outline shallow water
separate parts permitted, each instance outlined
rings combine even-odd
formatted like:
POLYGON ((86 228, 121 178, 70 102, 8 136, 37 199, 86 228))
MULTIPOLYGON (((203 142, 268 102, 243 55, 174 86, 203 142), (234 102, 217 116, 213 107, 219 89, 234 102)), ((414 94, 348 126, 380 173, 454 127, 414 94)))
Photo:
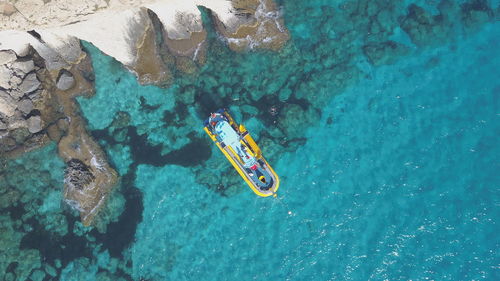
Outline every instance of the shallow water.
MULTIPOLYGON (((217 39, 213 39, 207 63, 194 76, 180 75, 169 89, 139 86, 133 75, 89 44, 84 45, 91 54, 96 74, 96 96, 90 99, 77 99, 90 129, 123 179, 103 215, 112 223, 98 230, 82 227, 73 213, 60 202, 57 191, 62 189, 62 164, 51 146, 7 164, 13 170, 23 163, 32 163, 28 169, 36 172, 27 181, 13 180, 8 184, 21 186, 23 205, 8 209, 9 217, 2 216, 2 225, 14 238, 6 242, 24 249, 38 249, 41 253, 23 251, 12 254, 20 264, 17 269, 6 268, 20 276, 34 276, 37 267, 48 273, 52 266, 59 280, 409 280, 496 280, 500 278, 499 231, 500 180, 498 135, 500 131, 499 108, 500 23, 486 23, 431 46, 416 47, 397 26, 390 38, 408 46, 406 54, 397 54, 388 65, 372 66, 359 48, 372 38, 364 38, 364 23, 359 23, 357 40, 339 43, 344 28, 334 18, 343 10, 332 10, 347 1, 284 1, 283 8, 293 41, 279 53, 259 52, 236 54, 229 52, 217 39), (202 120, 209 111, 227 105, 256 138, 282 182, 277 199, 259 198, 247 187, 202 130, 202 120), (34 181, 42 175, 46 180, 34 187, 46 186, 42 195, 30 190, 30 180, 34 181), (39 264, 19 269, 28 253, 39 264), (41 243, 35 242, 50 240, 54 254, 41 243), (308 17, 298 17, 300 9, 307 12, 308 17), (8 218, 19 221, 6 227, 8 218), (279 115, 270 114, 269 108, 276 108, 279 115), (290 110, 292 103, 300 109, 290 110)), ((433 14, 438 10, 430 1, 416 1, 429 5, 433 14)))

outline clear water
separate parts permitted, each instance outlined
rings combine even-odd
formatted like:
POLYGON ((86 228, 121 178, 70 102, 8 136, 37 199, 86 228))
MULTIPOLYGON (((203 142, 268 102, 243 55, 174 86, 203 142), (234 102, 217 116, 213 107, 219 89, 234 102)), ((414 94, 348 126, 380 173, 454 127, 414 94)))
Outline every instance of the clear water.
MULTIPOLYGON (((123 178, 114 196, 126 198, 125 206, 112 201, 109 208, 116 210, 115 219, 104 232, 83 228, 73 213, 54 203, 61 201, 56 192, 62 188, 62 164, 56 157, 52 146, 9 163, 13 170, 22 163, 32 163, 30 170, 51 171, 44 194, 28 191, 30 183, 20 180, 10 183, 23 186, 24 202, 25 217, 44 220, 32 232, 24 226, 34 224, 27 219, 8 228, 7 219, 0 215, 2 226, 15 236, 8 242, 22 249, 21 254, 11 254, 21 266, 27 249, 40 249, 34 264, 17 270, 18 276, 39 276, 53 266, 59 280, 461 280, 500 280, 499 228, 500 206, 499 122, 500 96, 500 22, 487 23, 431 47, 416 47, 399 27, 395 27, 390 39, 403 43, 411 50, 407 55, 398 57, 393 64, 376 67, 369 64, 359 48, 366 40, 361 22, 355 40, 340 44, 339 34, 345 27, 336 22, 336 16, 345 17, 337 8, 346 1, 283 1, 283 8, 293 41, 279 53, 258 52, 235 55, 215 40, 212 44, 207 64, 194 76, 180 76, 170 89, 140 86, 132 74, 88 44, 96 74, 96 97, 78 100, 89 128, 108 154, 112 164, 123 178), (208 110, 228 105, 236 116, 262 144, 268 131, 279 128, 286 132, 281 140, 261 147, 282 181, 278 199, 259 198, 247 187, 202 130, 202 119, 208 110), (308 109, 302 116, 285 115, 286 104, 298 104, 308 109), (232 186, 231 191, 220 192, 199 179, 206 178, 232 186), (34 237, 51 240, 53 253, 32 241, 34 237), (125 111, 131 118, 126 125, 118 126, 115 118, 125 111), (270 116, 267 109, 276 104, 281 111, 276 119, 270 116), (197 89, 192 102, 187 101, 192 84, 197 89), (330 56, 347 61, 340 64, 327 61, 330 56), (277 146, 284 139, 292 139, 290 146, 277 146), (43 159, 50 159, 51 169, 41 164, 43 159)), ((438 9, 431 1, 417 1, 429 6, 434 15, 438 9)))
POLYGON ((258 199, 250 190, 232 198, 222 198, 195 183, 188 169, 171 166, 156 168, 141 164, 137 173, 136 184, 144 194, 145 208, 132 250, 135 274, 160 279, 169 277, 173 280, 355 280, 410 279, 419 280, 496 279, 499 275, 498 232, 499 202, 499 149, 497 142, 500 125, 498 118, 500 82, 497 78, 500 60, 498 32, 500 28, 498 24, 489 27, 476 36, 456 46, 429 50, 395 65, 373 69, 372 78, 364 81, 334 99, 325 110, 317 125, 307 131, 307 144, 292 153, 284 153, 274 166, 283 179, 279 200, 258 199), (168 262, 172 263, 171 272, 161 271, 168 262), (430 68, 429 62, 436 58, 440 60, 430 68))

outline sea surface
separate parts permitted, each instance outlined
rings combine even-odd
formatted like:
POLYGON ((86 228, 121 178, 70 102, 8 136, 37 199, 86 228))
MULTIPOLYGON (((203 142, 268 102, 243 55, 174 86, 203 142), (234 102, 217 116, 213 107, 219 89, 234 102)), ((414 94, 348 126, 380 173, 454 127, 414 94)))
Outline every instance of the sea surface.
MULTIPOLYGON (((279 53, 257 51, 241 54, 232 53, 213 35, 207 63, 193 76, 178 74, 172 87, 140 86, 131 73, 88 43, 83 44, 91 54, 96 75, 96 96, 78 99, 90 132, 103 147, 122 179, 105 211, 112 221, 100 229, 83 227, 61 199, 63 164, 57 157, 54 144, 7 164, 13 167, 30 164, 32 170, 45 170, 51 190, 35 204, 24 198, 23 207, 9 207, 10 218, 19 220, 28 213, 40 222, 25 221, 10 230, 16 238, 3 243, 18 244, 20 249, 38 249, 40 257, 36 268, 26 267, 27 272, 17 273, 11 266, 5 271, 32 277, 39 267, 42 280, 500 280, 500 144, 500 21, 484 22, 434 43, 423 46, 416 46, 400 28, 392 32, 391 39, 406 46, 407 52, 376 66, 360 53, 345 54, 350 62, 326 67, 327 56, 348 45, 335 45, 340 33, 327 25, 336 15, 341 1, 284 1, 282 10, 292 37, 291 42, 279 53), (254 136, 282 181, 277 198, 259 198, 248 188, 205 134, 202 126, 204 114, 227 106, 254 136), (341 83, 331 77, 341 72, 350 74, 341 83), (34 243, 34 239, 51 241, 55 254, 42 242, 34 243), (298 105, 302 113, 292 114, 289 104, 298 105), (299 17, 299 9, 307 10, 309 17, 299 17), (270 108, 278 108, 278 116, 269 113, 270 108), (49 275, 50 267, 55 270, 54 278, 49 275)), ((19 188, 27 191, 31 186, 29 180, 18 180, 19 188)), ((416 1, 434 14, 432 1, 416 1)), ((352 49, 368 38, 347 43, 352 49)))

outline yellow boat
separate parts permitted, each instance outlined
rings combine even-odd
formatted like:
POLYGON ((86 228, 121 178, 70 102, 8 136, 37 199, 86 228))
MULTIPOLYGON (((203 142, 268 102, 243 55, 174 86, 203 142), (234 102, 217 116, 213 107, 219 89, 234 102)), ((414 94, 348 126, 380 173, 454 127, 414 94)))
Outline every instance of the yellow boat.
POLYGON ((276 193, 279 187, 279 178, 263 156, 261 150, 243 125, 238 125, 226 109, 219 109, 216 113, 212 113, 210 117, 204 122, 204 130, 207 133, 245 181, 256 194, 263 197, 273 196, 276 197, 276 193))

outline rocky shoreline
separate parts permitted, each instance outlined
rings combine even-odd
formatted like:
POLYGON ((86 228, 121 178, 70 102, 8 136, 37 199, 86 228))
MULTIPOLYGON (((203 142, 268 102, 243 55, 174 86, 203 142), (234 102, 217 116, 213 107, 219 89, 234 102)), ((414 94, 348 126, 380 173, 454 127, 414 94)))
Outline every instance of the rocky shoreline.
POLYGON ((37 1, 21 0, 13 4, 1 2, 0 17, 1 28, 6 30, 0 31, 0 156, 9 158, 15 157, 53 141, 58 143, 59 156, 67 163, 64 196, 66 202, 79 212, 84 225, 90 225, 118 180, 117 172, 109 166, 104 152, 88 133, 74 98, 80 95, 89 96, 94 93, 93 72, 89 57, 81 46, 80 39, 89 42, 106 54, 116 59, 137 76, 139 83, 167 86, 172 82, 172 67, 190 74, 205 61, 207 33, 203 25, 201 12, 198 6, 204 6, 211 15, 216 29, 232 50, 241 51, 257 48, 277 50, 285 44, 289 36, 275 4, 271 0, 227 1, 143 1, 125 6, 119 6, 115 3, 88 1, 83 3, 98 8, 87 13, 78 12, 72 22, 67 20, 41 18, 35 13, 30 14, 31 20, 26 21, 26 7, 51 8, 52 1, 41 7, 37 1))

